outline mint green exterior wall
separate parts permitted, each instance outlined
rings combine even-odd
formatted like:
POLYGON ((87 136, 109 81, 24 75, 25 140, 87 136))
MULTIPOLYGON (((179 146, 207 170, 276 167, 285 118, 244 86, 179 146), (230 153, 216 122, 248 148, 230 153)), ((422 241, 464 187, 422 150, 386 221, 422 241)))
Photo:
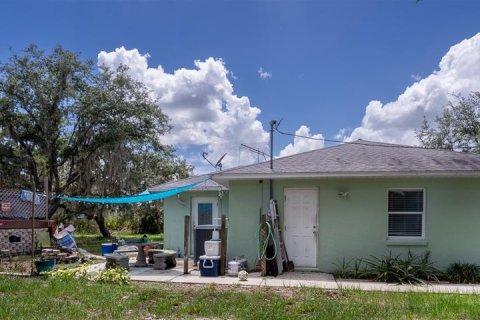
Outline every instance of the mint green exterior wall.
MULTIPOLYGON (((335 270, 335 264, 341 261, 344 256, 346 259, 385 255, 389 252, 406 254, 409 250, 420 253, 430 249, 432 260, 438 268, 443 269, 450 263, 456 261, 464 261, 480 264, 480 179, 472 178, 365 178, 345 179, 344 178, 319 180, 274 180, 274 196, 278 201, 278 207, 282 222, 284 210, 284 188, 315 187, 319 190, 317 265, 320 271, 330 272, 335 270), (395 242, 387 240, 387 192, 388 188, 424 188, 426 197, 425 208, 425 241, 395 242), (336 195, 341 191, 348 191, 350 195, 346 200, 336 195)), ((240 255, 247 256, 250 268, 255 265, 257 258, 257 233, 260 207, 267 208, 269 195, 267 179, 262 185, 257 181, 231 181, 229 186, 230 190, 228 253, 229 258, 240 255)))
MULTIPOLYGON (((195 191, 193 192, 185 192, 181 194, 179 200, 176 196, 167 198, 164 201, 164 247, 167 249, 171 249, 177 251, 179 248, 183 255, 184 247, 184 216, 189 215, 192 222, 191 211, 192 198, 197 197, 218 197, 220 192, 216 191, 195 191)), ((228 199, 228 191, 224 191, 221 199, 219 198, 219 216, 223 214, 228 215, 228 210, 229 206, 228 199)), ((190 253, 192 253, 192 238, 190 238, 190 253)), ((193 235, 191 231, 189 235, 193 235)))

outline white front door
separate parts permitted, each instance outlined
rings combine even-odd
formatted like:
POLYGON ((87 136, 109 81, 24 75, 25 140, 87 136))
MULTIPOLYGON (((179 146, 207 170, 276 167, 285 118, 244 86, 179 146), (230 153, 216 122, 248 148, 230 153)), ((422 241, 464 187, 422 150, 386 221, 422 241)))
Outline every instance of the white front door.
POLYGON ((285 190, 285 215, 284 219, 285 241, 286 249, 290 260, 294 262, 295 266, 302 267, 317 267, 317 234, 318 230, 317 221, 318 195, 318 188, 290 188, 285 190))
POLYGON ((215 227, 219 231, 218 206, 218 198, 214 197, 193 197, 192 202, 193 230, 192 237, 192 242, 195 262, 200 256, 205 254, 204 246, 204 242, 212 238, 212 232, 215 227))

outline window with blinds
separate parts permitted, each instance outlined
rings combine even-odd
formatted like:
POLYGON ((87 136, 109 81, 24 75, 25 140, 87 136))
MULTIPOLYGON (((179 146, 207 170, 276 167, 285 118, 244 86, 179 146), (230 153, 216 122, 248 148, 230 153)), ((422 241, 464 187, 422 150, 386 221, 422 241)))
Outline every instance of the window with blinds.
POLYGON ((423 238, 424 234, 424 189, 407 190, 399 189, 397 190, 393 189, 388 191, 388 237, 391 238, 401 237, 406 238, 423 238))

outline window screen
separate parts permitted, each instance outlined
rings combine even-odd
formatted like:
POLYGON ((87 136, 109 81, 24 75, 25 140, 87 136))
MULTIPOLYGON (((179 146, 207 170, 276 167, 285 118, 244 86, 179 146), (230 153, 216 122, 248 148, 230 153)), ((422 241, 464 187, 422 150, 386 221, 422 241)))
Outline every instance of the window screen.
POLYGON ((397 190, 389 191, 388 200, 388 212, 423 212, 423 190, 409 191, 397 190))
POLYGON ((211 203, 198 203, 198 225, 213 225, 213 204, 211 203))
POLYGON ((424 194, 423 190, 389 190, 388 195, 388 237, 423 237, 424 205, 424 194))
POLYGON ((422 214, 389 214, 388 223, 389 230, 388 235, 391 236, 399 236, 418 237, 422 237, 422 214))

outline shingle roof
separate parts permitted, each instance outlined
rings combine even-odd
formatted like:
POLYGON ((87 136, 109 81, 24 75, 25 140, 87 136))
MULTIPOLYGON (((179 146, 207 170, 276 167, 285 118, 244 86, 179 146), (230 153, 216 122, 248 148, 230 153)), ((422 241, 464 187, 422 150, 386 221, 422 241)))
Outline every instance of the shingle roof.
MULTIPOLYGON (((189 185, 206 178, 210 175, 207 174, 203 175, 195 176, 175 181, 173 181, 161 184, 148 188, 148 192, 159 192, 167 190, 181 187, 189 185)), ((209 179, 192 188, 191 191, 204 191, 213 190, 211 191, 220 190, 229 190, 226 187, 210 179, 209 179)))
POLYGON ((333 177, 358 176, 426 175, 480 175, 480 155, 451 151, 374 142, 363 140, 358 140, 353 142, 297 154, 281 158, 274 159, 274 169, 271 171, 269 161, 257 164, 229 169, 213 175, 216 181, 225 182, 231 179, 236 179, 260 177, 289 177, 318 176, 333 177))

